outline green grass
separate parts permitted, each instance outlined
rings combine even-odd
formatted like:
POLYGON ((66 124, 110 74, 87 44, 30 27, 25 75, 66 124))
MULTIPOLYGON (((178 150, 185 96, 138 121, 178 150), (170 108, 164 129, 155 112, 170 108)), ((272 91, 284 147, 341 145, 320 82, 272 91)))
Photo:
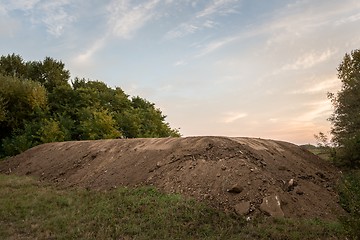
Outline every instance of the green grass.
POLYGON ((71 189, 63 190, 41 183, 31 178, 0 174, 0 239, 140 239, 330 239, 345 239, 345 230, 340 222, 327 222, 319 220, 299 220, 260 218, 254 221, 247 222, 242 218, 233 214, 226 214, 221 211, 213 209, 195 201, 176 195, 164 194, 151 187, 135 188, 122 188, 110 191, 89 191, 82 189, 71 189))
POLYGON ((299 146, 309 151, 315 155, 316 155, 321 158, 328 161, 332 161, 331 150, 331 148, 329 147, 321 147, 308 144, 299 146))

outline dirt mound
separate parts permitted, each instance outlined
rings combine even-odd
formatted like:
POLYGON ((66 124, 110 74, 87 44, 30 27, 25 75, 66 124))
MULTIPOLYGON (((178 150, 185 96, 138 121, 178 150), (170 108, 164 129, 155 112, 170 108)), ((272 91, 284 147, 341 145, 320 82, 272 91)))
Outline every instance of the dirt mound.
POLYGON ((248 138, 206 137, 187 137, 189 138, 127 139, 49 143, 32 148, 21 154, 0 163, 0 172, 13 173, 21 175, 33 175, 65 187, 76 186, 97 189, 108 189, 125 186, 153 185, 166 192, 177 193, 193 197, 229 211, 235 211, 239 214, 250 216, 265 214, 273 216, 321 218, 332 219, 343 213, 334 190, 335 185, 340 173, 333 167, 309 152, 293 144, 278 141, 248 138))

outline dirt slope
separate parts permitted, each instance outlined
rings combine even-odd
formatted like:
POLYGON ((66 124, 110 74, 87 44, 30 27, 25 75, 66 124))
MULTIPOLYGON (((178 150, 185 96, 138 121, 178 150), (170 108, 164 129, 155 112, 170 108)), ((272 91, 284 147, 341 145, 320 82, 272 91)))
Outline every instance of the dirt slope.
POLYGON ((309 152, 295 145, 286 142, 249 138, 205 137, 190 137, 186 138, 128 139, 51 143, 37 146, 21 154, 0 163, 0 172, 36 176, 64 187, 77 186, 98 189, 111 189, 123 185, 129 186, 148 185, 153 185, 166 192, 177 193, 203 200, 217 207, 251 217, 261 213, 273 216, 298 217, 315 217, 331 219, 343 213, 334 190, 336 182, 340 175, 339 171, 309 152))

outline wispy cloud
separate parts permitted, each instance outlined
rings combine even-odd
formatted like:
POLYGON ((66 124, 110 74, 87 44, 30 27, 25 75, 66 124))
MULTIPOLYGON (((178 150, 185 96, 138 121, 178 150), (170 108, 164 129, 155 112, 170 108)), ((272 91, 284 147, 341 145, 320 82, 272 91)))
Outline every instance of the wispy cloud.
POLYGON ((303 89, 300 89, 290 92, 290 94, 315 94, 321 92, 328 92, 340 87, 341 83, 337 78, 333 77, 334 78, 327 79, 323 81, 320 81, 316 83, 310 84, 312 85, 303 89))
POLYGON ((330 101, 318 101, 320 102, 316 102, 310 103, 306 105, 305 106, 306 109, 303 114, 302 114, 293 120, 297 121, 304 122, 309 122, 313 121, 318 118, 325 118, 329 117, 332 111, 332 106, 330 101))
POLYGON ((80 64, 84 64, 89 62, 94 54, 105 46, 107 41, 113 36, 124 39, 131 39, 136 33, 140 29, 145 26, 147 22, 151 20, 155 15, 155 8, 159 2, 159 0, 146 1, 145 3, 136 5, 132 5, 132 1, 128 0, 113 0, 107 5, 106 9, 109 14, 108 21, 108 28, 103 31, 101 38, 95 39, 88 49, 79 54, 75 58, 75 63, 80 64))
POLYGON ((79 54, 75 59, 75 63, 80 64, 84 64, 89 62, 93 55, 95 53, 104 46, 107 38, 106 36, 96 40, 87 50, 82 53, 79 54))
POLYGON ((202 49, 200 53, 195 56, 196 57, 203 57, 203 56, 211 53, 238 39, 238 37, 229 37, 227 38, 226 38, 214 41, 209 43, 204 46, 202 46, 202 49))
POLYGON ((220 15, 232 13, 236 12, 236 9, 234 5, 235 4, 239 3, 239 0, 215 0, 210 3, 210 4, 206 6, 206 8, 196 14, 196 18, 201 18, 210 16, 214 14, 222 14, 220 15))
POLYGON ((268 119, 269 122, 274 123, 278 123, 279 121, 279 119, 277 118, 272 118, 268 119))
POLYGON ((188 63, 184 60, 180 60, 176 62, 172 65, 175 66, 182 66, 187 64, 188 63))
POLYGON ((24 11, 29 10, 34 8, 37 3, 41 2, 41 0, 12 0, 14 1, 9 1, 6 3, 4 3, 5 8, 9 10, 20 10, 24 11))
POLYGON ((355 22, 360 20, 360 13, 356 14, 355 14, 348 17, 343 18, 335 22, 335 26, 337 26, 349 23, 355 22))
POLYGON ((240 119, 243 118, 247 117, 248 115, 247 113, 237 112, 228 112, 224 114, 225 116, 221 121, 221 122, 226 123, 230 123, 235 122, 235 121, 240 119))
POLYGON ((192 23, 181 23, 180 25, 173 29, 167 32, 164 37, 167 40, 179 38, 183 37, 189 34, 195 33, 196 31, 200 29, 201 28, 192 23))
POLYGON ((0 16, 5 15, 7 15, 7 11, 4 6, 0 5, 0 16))
POLYGON ((160 1, 156 0, 146 1, 145 3, 136 5, 131 5, 132 1, 126 0, 114 0, 108 5, 107 9, 110 15, 108 23, 114 35, 121 38, 127 39, 132 38, 136 31, 140 29, 156 15, 154 10, 160 1))
POLYGON ((17 10, 25 12, 25 16, 29 16, 31 24, 38 25, 43 24, 46 28, 48 33, 53 36, 57 37, 61 36, 64 32, 66 27, 76 20, 74 16, 70 14, 67 8, 71 3, 69 0, 54 0, 50 1, 40 0, 16 0, 14 1, 10 1, 2 7, 7 12, 17 10))
POLYGON ((201 30, 206 29, 213 28, 219 24, 213 19, 217 16, 222 15, 226 15, 234 13, 237 13, 238 6, 239 0, 214 0, 209 3, 205 8, 199 11, 189 20, 185 22, 180 23, 174 28, 170 30, 165 34, 164 39, 169 40, 184 37, 188 35, 193 34, 201 30))
POLYGON ((329 58, 337 52, 332 50, 328 49, 327 50, 319 53, 314 51, 306 53, 299 57, 295 62, 288 64, 287 64, 280 69, 280 72, 283 71, 293 70, 306 69, 310 68, 329 59, 329 58))
MULTIPOLYGON (((65 30, 65 27, 69 25, 77 19, 66 11, 66 7, 69 3, 70 2, 67 0, 58 0, 56 1, 47 1, 42 4, 39 6, 39 10, 43 12, 45 14, 41 17, 41 21, 46 25, 48 33, 57 37, 61 36, 65 30)), ((33 17, 36 18, 36 16, 33 17)))

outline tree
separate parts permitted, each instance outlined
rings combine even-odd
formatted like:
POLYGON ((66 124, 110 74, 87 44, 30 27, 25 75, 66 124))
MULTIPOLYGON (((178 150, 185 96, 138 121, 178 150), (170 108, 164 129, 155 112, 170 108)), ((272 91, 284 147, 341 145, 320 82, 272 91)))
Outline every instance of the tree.
POLYGON ((320 148, 325 149, 329 148, 330 143, 329 142, 327 135, 322 132, 317 133, 319 134, 314 134, 314 138, 315 138, 317 142, 317 146, 320 148))
POLYGON ((78 128, 80 139, 85 140, 109 139, 113 138, 117 138, 122 136, 121 131, 117 130, 115 121, 107 110, 101 109, 96 109, 90 107, 81 109, 80 114, 80 123, 78 128))
POLYGON ((5 101, 3 97, 0 97, 0 122, 4 121, 6 118, 6 105, 5 101))
POLYGON ((0 113, 1 117, 0 124, 0 131, 3 136, 8 134, 14 130, 19 128, 23 129, 25 121, 31 121, 35 116, 37 111, 42 111, 46 109, 47 101, 47 94, 45 88, 38 83, 33 81, 28 80, 24 80, 8 76, 4 76, 0 74, 0 113))
POLYGON ((23 77, 26 75, 27 71, 26 66, 22 57, 18 55, 12 54, 13 55, 1 56, 0 61, 0 73, 5 76, 17 77, 18 78, 23 77))
POLYGON ((116 138, 123 137, 129 138, 144 137, 159 137, 180 136, 178 130, 171 129, 169 125, 165 120, 166 116, 150 102, 139 97, 130 98, 121 88, 112 88, 100 81, 93 81, 76 78, 69 84, 70 73, 62 62, 47 57, 42 61, 34 61, 24 62, 21 56, 13 54, 0 57, 0 158, 6 156, 17 154, 29 148, 46 142, 116 138))
POLYGON ((27 62, 26 65, 27 71, 26 78, 36 81, 40 82, 47 90, 50 94, 56 87, 67 85, 69 85, 68 81, 70 78, 70 72, 65 69, 65 64, 60 61, 55 60, 47 56, 42 62, 40 61, 27 62))
POLYGON ((329 93, 329 97, 331 100, 335 110, 329 120, 331 121, 333 125, 331 133, 333 134, 332 141, 337 148, 336 151, 336 158, 340 164, 352 167, 360 167, 360 49, 351 52, 351 54, 345 54, 342 62, 337 69, 338 73, 338 77, 341 81, 342 85, 341 89, 337 94, 329 93))

